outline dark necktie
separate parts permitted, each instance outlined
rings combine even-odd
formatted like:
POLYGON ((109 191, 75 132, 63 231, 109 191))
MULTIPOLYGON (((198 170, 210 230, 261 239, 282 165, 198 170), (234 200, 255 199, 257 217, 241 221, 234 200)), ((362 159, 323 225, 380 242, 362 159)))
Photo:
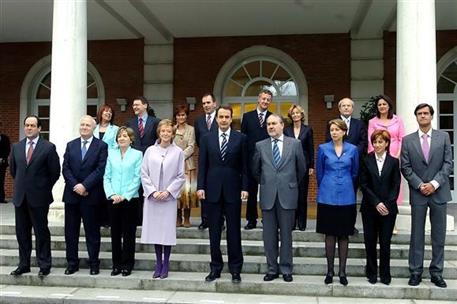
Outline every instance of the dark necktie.
POLYGON ((222 161, 225 161, 226 152, 227 148, 227 135, 226 133, 222 133, 221 137, 222 136, 223 137, 221 147, 221 157, 222 161))
POLYGON ((259 114, 258 118, 259 116, 259 121, 260 127, 263 127, 264 119, 263 115, 264 115, 263 113, 259 113, 259 114))
POLYGON ((34 143, 33 141, 29 141, 29 146, 26 157, 27 161, 27 164, 29 164, 31 160, 33 153, 34 149, 33 147, 34 143))
POLYGON ((278 139, 274 139, 273 150, 273 158, 274 166, 277 168, 281 158, 279 149, 278 144, 277 144, 279 140, 278 139))
POLYGON ((144 129, 143 120, 140 116, 139 121, 138 128, 140 137, 142 138, 144 135, 144 129))

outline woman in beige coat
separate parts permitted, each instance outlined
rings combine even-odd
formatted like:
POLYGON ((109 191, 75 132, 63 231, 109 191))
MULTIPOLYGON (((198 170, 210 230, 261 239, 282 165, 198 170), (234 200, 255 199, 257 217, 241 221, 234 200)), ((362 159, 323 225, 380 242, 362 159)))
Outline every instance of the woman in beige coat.
POLYGON ((194 127, 187 124, 187 119, 189 111, 186 105, 180 105, 175 108, 174 116, 176 121, 176 133, 174 143, 183 150, 185 159, 185 176, 186 180, 178 203, 177 218, 176 226, 178 227, 182 226, 187 227, 191 227, 190 220, 191 208, 196 206, 197 202, 196 195, 196 183, 197 179, 196 172, 196 168, 193 157, 195 144, 195 136, 194 127), (184 215, 184 221, 182 220, 184 215))

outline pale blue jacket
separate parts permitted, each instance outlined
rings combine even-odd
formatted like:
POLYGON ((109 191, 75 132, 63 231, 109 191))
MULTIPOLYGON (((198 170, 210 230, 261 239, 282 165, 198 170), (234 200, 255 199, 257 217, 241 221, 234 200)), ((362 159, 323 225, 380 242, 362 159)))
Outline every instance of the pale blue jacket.
MULTIPOLYGON (((102 140, 108 145, 108 149, 113 149, 117 147, 116 137, 119 127, 115 125, 111 124, 110 123, 108 127, 106 130, 102 140)), ((96 138, 100 138, 99 135, 99 124, 97 124, 93 134, 96 138)))
POLYGON ((122 196, 128 201, 139 196, 138 192, 140 185, 140 173, 142 161, 142 152, 129 147, 124 156, 124 158, 121 157, 121 153, 120 148, 110 149, 108 153, 108 157, 103 181, 104 189, 107 199, 116 194, 122 196))

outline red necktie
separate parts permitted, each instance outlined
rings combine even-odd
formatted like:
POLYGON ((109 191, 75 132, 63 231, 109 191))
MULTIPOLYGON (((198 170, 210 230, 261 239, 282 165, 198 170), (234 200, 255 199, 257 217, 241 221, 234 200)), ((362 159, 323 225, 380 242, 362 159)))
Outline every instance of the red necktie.
POLYGON ((139 118, 139 123, 138 128, 139 130, 139 134, 141 138, 144 136, 144 132, 143 119, 141 118, 139 118))
POLYGON ((29 146, 26 157, 27 161, 27 164, 29 164, 31 160, 33 153, 34 149, 33 147, 34 143, 33 141, 29 141, 29 146))

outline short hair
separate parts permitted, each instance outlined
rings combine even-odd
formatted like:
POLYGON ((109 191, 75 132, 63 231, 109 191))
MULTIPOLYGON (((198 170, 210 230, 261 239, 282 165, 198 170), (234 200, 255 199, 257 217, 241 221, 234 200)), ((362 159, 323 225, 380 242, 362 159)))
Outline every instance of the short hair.
POLYGON ((113 109, 110 105, 106 104, 102 104, 104 105, 100 106, 99 110, 97 114, 97 119, 98 123, 101 123, 102 121, 102 115, 105 110, 111 110, 112 115, 111 118, 111 124, 114 120, 114 118, 115 114, 113 109))
POLYGON ((161 128, 165 127, 169 127, 168 126, 172 128, 172 135, 173 139, 176 133, 176 129, 173 124, 173 122, 169 119, 162 119, 159 123, 157 127, 157 136, 159 139, 160 141, 160 132, 161 128))
POLYGON ((183 112, 187 115, 189 115, 189 108, 184 104, 180 104, 182 105, 178 105, 175 107, 174 116, 175 118, 179 113, 183 112))
POLYGON ((292 113, 294 109, 297 109, 301 114, 301 121, 303 122, 305 118, 305 112, 303 108, 300 105, 294 104, 289 108, 288 112, 288 116, 292 121, 292 113))
POLYGON ((216 102, 216 98, 215 98, 214 94, 211 93, 211 92, 207 92, 202 95, 202 99, 205 97, 209 96, 210 98, 211 96, 212 101, 215 102, 216 102))
POLYGON ((80 119, 80 123, 83 119, 87 119, 91 120, 93 127, 94 129, 96 126, 96 122, 94 118, 92 116, 88 115, 83 115, 80 119))
POLYGON ((222 105, 220 106, 216 109, 216 118, 218 115, 218 113, 220 109, 226 110, 230 111, 231 118, 233 115, 233 110, 231 106, 229 105, 222 105))
POLYGON ((379 118, 380 118, 381 115, 378 109, 378 103, 381 99, 385 100, 389 107, 387 117, 388 119, 392 119, 393 117, 394 112, 393 109, 393 104, 391 98, 386 95, 381 94, 381 95, 376 96, 374 100, 375 100, 376 110, 376 117, 379 118))
POLYGON ((23 124, 25 125, 26 120, 29 118, 35 118, 37 121, 37 128, 41 128, 42 127, 42 123, 40 118, 36 115, 27 115, 24 119, 23 124))
POLYGON ((258 95, 259 96, 262 94, 266 94, 270 95, 271 98, 273 98, 273 94, 270 90, 266 89, 264 89, 260 91, 258 95))
POLYGON ((414 111, 414 115, 417 116, 418 109, 419 110, 423 108, 428 107, 431 115, 433 116, 434 114, 434 108, 430 105, 426 103, 419 103, 421 104, 417 105, 414 111))
POLYGON ((281 123, 284 124, 284 120, 282 116, 278 114, 274 113, 273 113, 269 115, 267 119, 267 120, 271 117, 273 117, 278 118, 281 123))
POLYGON ((134 140, 135 142, 135 137, 133 129, 130 128, 125 126, 120 126, 118 130, 116 136, 116 142, 118 142, 118 137, 119 137, 121 133, 125 131, 133 144, 134 140))
POLYGON ((145 103, 148 107, 149 105, 149 103, 147 99, 145 98, 147 97, 142 96, 138 96, 134 98, 133 97, 132 103, 136 100, 140 100, 144 106, 145 103))
POLYGON ((390 149, 391 138, 390 134, 387 130, 381 129, 376 129, 372 134, 370 138, 372 144, 373 146, 373 142, 379 137, 380 137, 385 141, 387 142, 386 152, 390 154, 389 147, 390 149))
POLYGON ((338 108, 340 108, 342 102, 347 99, 348 100, 350 101, 353 107, 354 107, 354 102, 351 98, 347 97, 345 97, 341 99, 338 103, 338 108))
POLYGON ((347 132, 348 128, 346 123, 341 119, 337 118, 339 119, 334 119, 329 121, 328 124, 329 130, 331 126, 332 125, 336 125, 337 127, 345 132, 347 132))

